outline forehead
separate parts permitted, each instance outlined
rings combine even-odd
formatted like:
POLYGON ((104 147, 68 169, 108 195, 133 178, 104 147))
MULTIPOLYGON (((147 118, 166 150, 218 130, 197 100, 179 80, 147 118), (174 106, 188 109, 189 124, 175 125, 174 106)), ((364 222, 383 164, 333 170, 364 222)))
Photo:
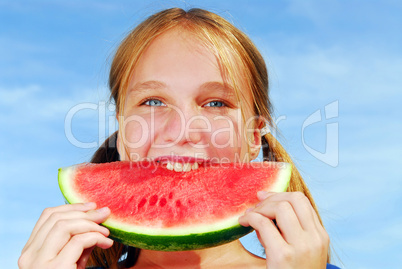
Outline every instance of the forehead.
POLYGON ((196 77, 200 79, 213 79, 217 81, 222 81, 220 69, 215 55, 191 34, 187 31, 179 29, 172 29, 160 35, 154 39, 140 57, 134 69, 132 79, 136 79, 146 77, 152 77, 159 76, 167 80, 182 74, 186 76, 180 79, 187 77, 192 78, 196 77))
POLYGON ((233 48, 220 44, 218 48, 213 46, 204 36, 179 27, 168 30, 154 39, 140 57, 133 71, 130 81, 130 87, 132 88, 133 84, 146 83, 149 81, 160 81, 164 82, 183 73, 183 75, 180 79, 184 85, 191 85, 195 83, 194 78, 195 77, 204 83, 213 82, 217 82, 222 84, 226 90, 230 90, 239 100, 248 104, 248 106, 252 106, 253 102, 252 94, 243 71, 239 58, 233 48))

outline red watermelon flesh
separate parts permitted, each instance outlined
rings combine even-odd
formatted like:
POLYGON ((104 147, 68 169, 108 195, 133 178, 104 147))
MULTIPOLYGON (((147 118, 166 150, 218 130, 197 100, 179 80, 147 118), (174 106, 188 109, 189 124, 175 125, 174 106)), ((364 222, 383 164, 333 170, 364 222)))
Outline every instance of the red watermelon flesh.
POLYGON ((231 241, 247 232, 237 222, 238 217, 243 214, 245 210, 259 202, 255 193, 261 190, 272 191, 286 191, 290 176, 290 165, 285 163, 232 163, 203 165, 196 170, 185 172, 177 172, 169 170, 156 162, 118 162, 102 164, 82 164, 59 170, 59 184, 64 196, 69 203, 85 202, 96 202, 99 207, 108 206, 112 212, 110 218, 103 224, 111 230, 111 237, 126 244, 152 249, 171 250, 193 249, 207 247, 223 243, 227 241, 209 242, 210 237, 216 237, 220 230, 228 234, 228 229, 241 234, 229 235, 231 241), (180 243, 178 247, 176 242, 180 242, 186 236, 185 243, 180 243))

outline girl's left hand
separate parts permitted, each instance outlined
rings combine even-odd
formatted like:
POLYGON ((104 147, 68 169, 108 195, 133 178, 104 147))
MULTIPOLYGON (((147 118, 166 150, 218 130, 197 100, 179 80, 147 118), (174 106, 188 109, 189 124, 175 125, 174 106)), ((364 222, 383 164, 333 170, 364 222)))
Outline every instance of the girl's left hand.
POLYGON ((267 263, 267 267, 271 269, 278 268, 306 268, 311 269, 326 268, 329 239, 328 235, 320 222, 316 213, 308 199, 303 193, 299 192, 271 193, 258 192, 258 197, 261 202, 254 208, 246 211, 245 215, 239 218, 239 223, 244 226, 252 226, 256 231, 258 237, 265 250, 267 263))

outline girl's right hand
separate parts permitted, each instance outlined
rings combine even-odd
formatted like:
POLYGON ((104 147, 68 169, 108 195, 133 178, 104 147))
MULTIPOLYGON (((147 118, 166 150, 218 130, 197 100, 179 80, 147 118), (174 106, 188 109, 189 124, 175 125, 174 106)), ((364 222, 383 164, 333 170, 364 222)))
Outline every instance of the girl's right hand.
POLYGON ((84 269, 90 254, 95 246, 105 249, 113 246, 113 240, 107 238, 110 230, 98 224, 105 221, 110 214, 110 210, 107 208, 96 209, 96 203, 87 203, 85 204, 69 204, 45 209, 37 222, 27 243, 24 247, 18 262, 19 268, 23 269, 28 268, 74 268, 84 269))

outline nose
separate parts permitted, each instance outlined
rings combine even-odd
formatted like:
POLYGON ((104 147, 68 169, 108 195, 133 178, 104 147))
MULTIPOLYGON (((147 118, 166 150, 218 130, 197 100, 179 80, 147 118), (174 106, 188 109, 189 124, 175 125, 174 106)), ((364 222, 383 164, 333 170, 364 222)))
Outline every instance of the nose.
POLYGON ((161 136, 165 145, 168 144, 174 146, 174 145, 181 146, 188 144, 192 146, 202 146, 205 141, 204 137, 209 130, 211 130, 211 127, 207 118, 201 114, 198 108, 194 106, 187 105, 187 106, 180 107, 172 106, 166 116, 165 121, 161 130, 161 136))

